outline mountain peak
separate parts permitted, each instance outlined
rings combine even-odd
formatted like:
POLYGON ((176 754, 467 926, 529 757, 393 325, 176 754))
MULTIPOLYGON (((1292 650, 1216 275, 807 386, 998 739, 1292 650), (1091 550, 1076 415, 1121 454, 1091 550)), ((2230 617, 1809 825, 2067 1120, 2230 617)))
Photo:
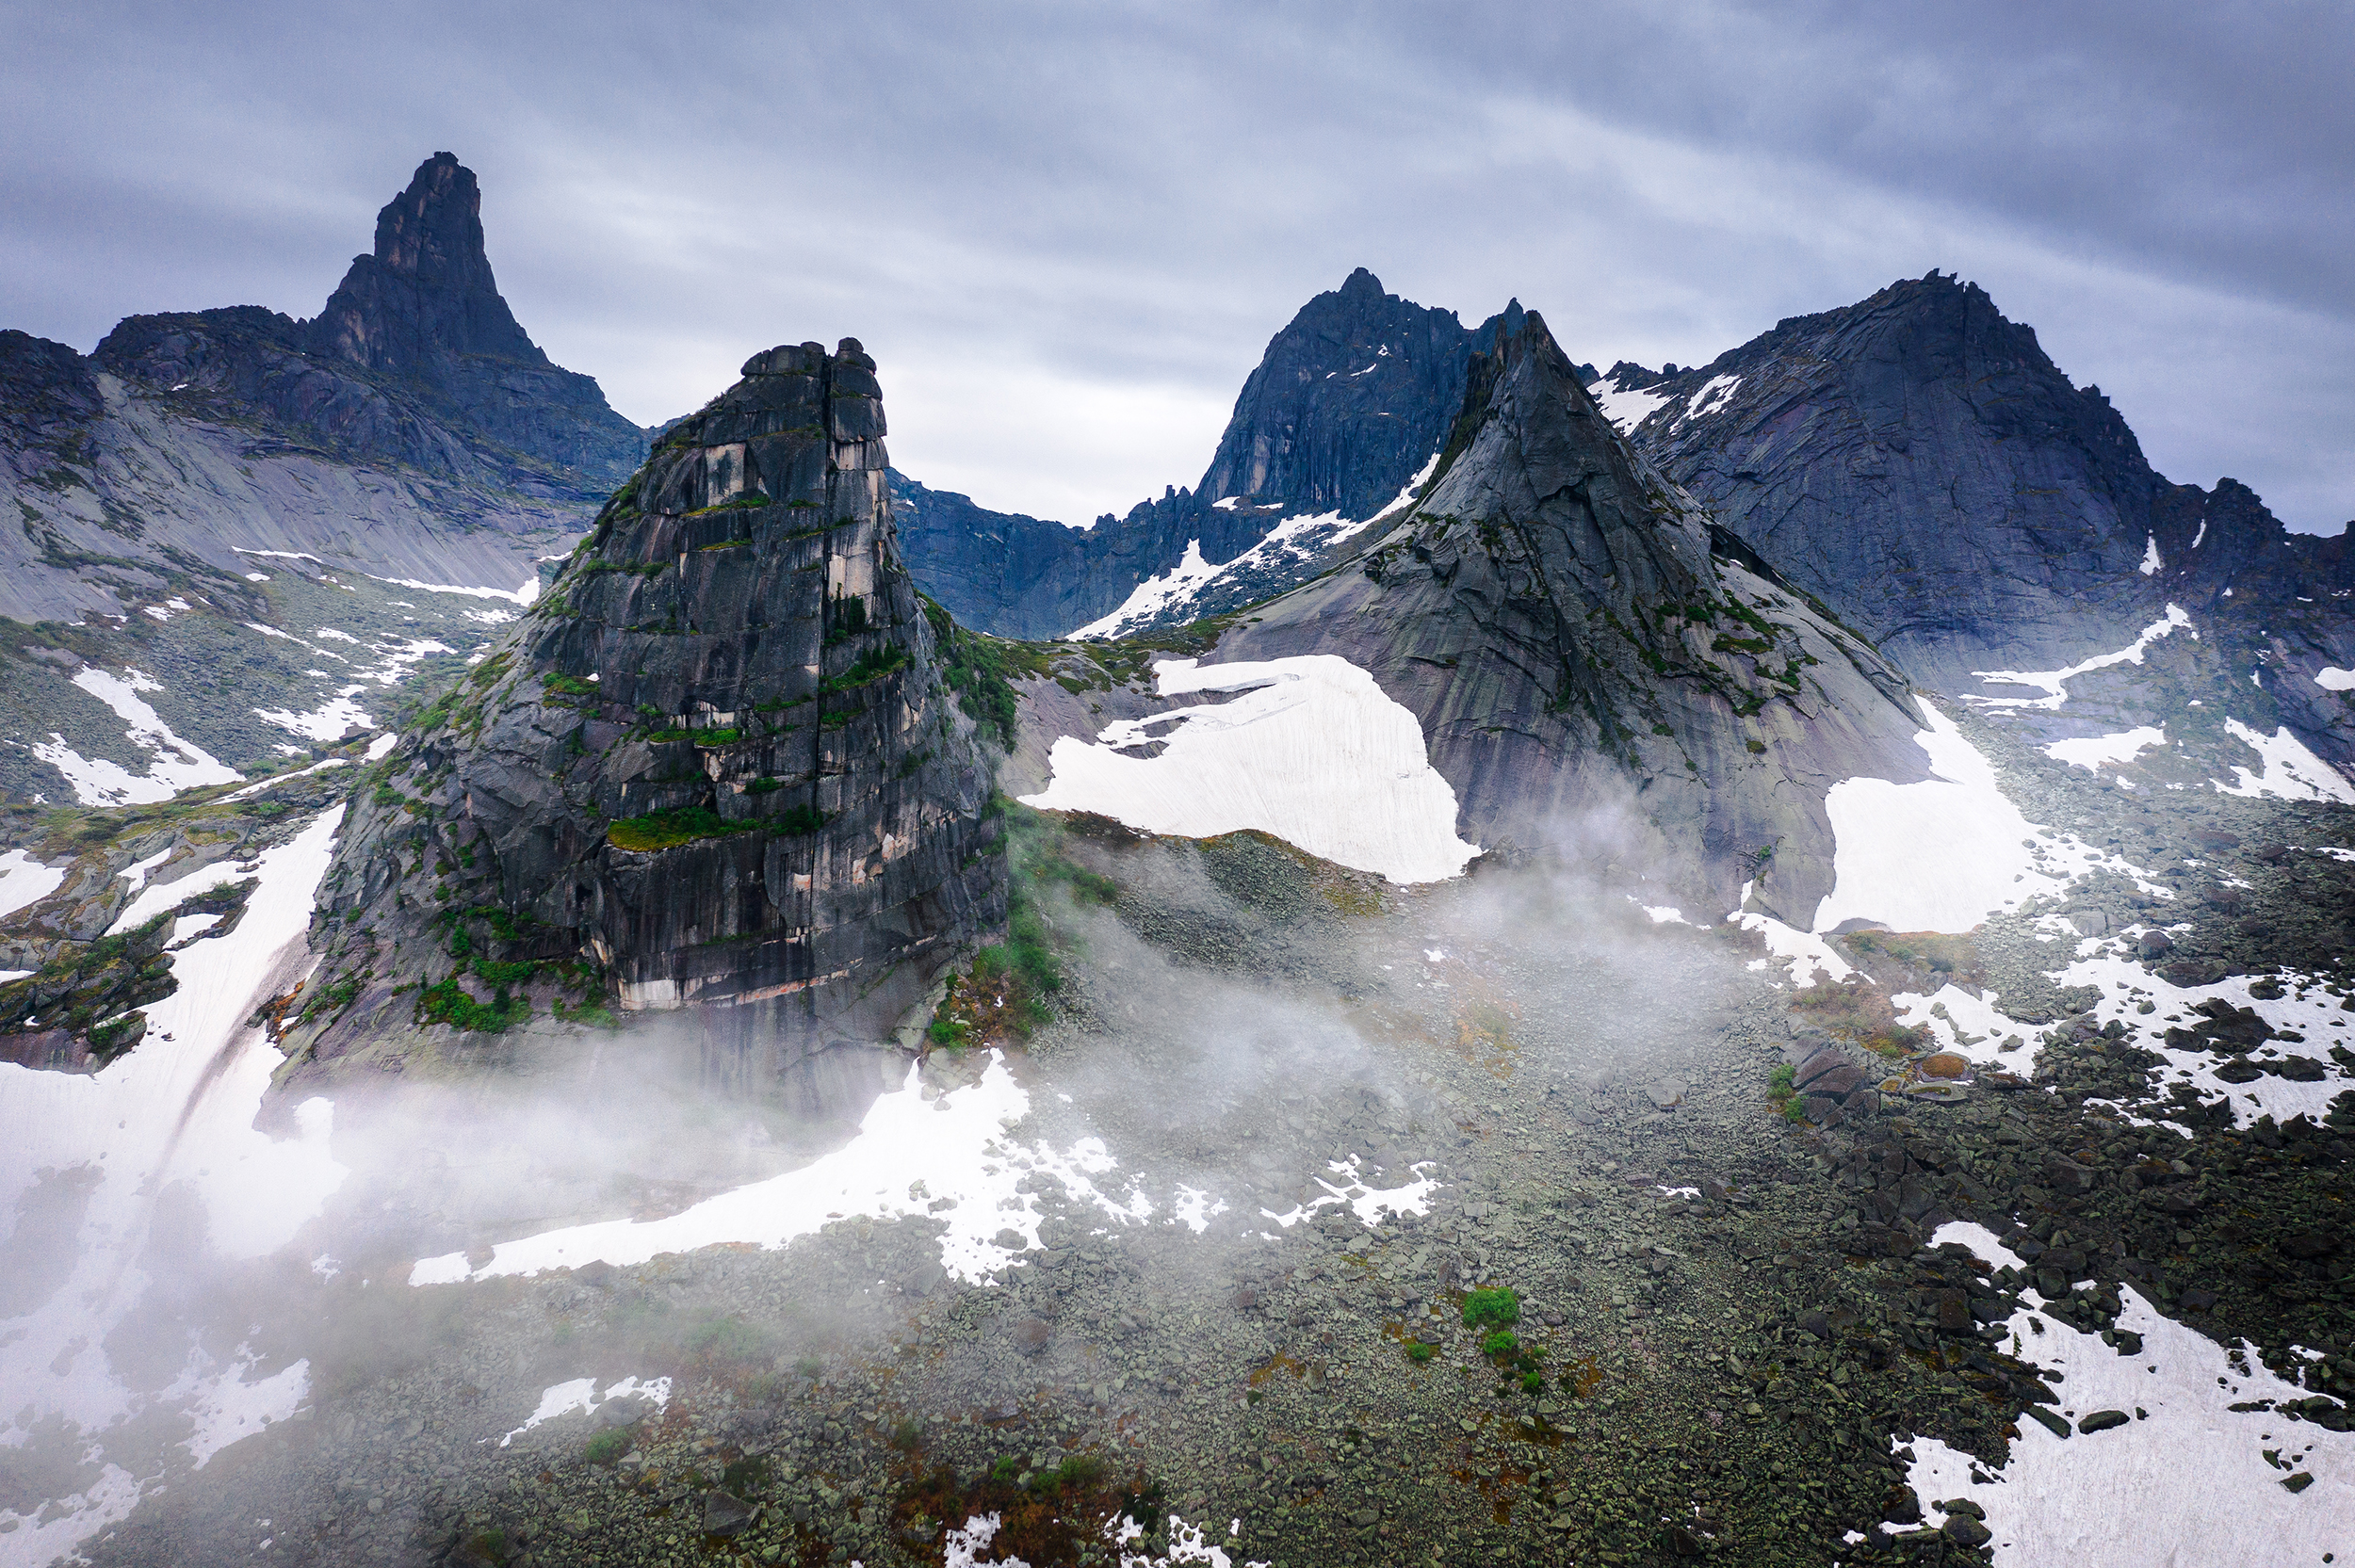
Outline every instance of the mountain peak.
POLYGON ((441 151, 420 164, 408 186, 379 212, 372 254, 358 256, 311 330, 316 350, 375 369, 417 373, 431 360, 447 355, 485 355, 541 366, 550 364, 516 320, 496 286, 487 255, 477 177, 450 153, 441 151))
POLYGON ((1346 279, 1339 292, 1345 298, 1380 298, 1386 293, 1379 279, 1364 267, 1358 267, 1346 279))

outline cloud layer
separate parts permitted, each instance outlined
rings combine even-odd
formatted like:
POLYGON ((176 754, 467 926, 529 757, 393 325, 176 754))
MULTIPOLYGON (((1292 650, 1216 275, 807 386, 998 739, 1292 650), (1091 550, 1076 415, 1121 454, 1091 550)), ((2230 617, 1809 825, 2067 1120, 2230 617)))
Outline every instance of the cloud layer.
POLYGON ((2335 77, 2355 52, 2355 21, 2341 8, 1732 5, 1463 9, 1325 4, 623 7, 241 5, 230 15, 146 4, 18 10, 1 72, 0 259, 8 324, 89 348, 124 313, 245 302, 312 313, 420 157, 448 147, 481 174, 494 266, 520 318, 559 362, 598 376, 624 413, 649 424, 696 406, 769 342, 859 335, 883 364, 901 467, 993 506, 1077 521, 1194 479, 1267 337, 1308 297, 1365 264, 1394 291, 1478 319, 1518 294, 1584 359, 1702 362, 1788 315, 1831 308, 1934 266, 1980 281, 2076 378, 2110 392, 2170 477, 2249 482, 2295 526, 2330 531, 2354 513, 2355 319, 2343 260, 2355 247, 2355 118, 2335 77))

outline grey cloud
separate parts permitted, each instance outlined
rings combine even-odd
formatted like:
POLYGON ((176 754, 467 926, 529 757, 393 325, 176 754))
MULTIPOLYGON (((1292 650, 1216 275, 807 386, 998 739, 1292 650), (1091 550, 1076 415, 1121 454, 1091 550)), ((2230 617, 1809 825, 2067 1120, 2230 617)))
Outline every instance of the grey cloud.
POLYGON ((698 403, 767 341, 858 334, 884 362, 901 465, 996 506, 1079 519, 1197 477, 1232 396, 1268 336, 1307 297, 1366 264, 1394 291, 1478 318, 1515 294, 1546 311, 1583 357, 1702 362, 1786 315, 1829 308, 1936 265, 1974 278, 2038 331, 2067 370, 2111 392, 2172 477, 2251 482, 2296 525, 2330 528, 2348 515, 2347 430, 2355 429, 2355 312, 2344 288, 2354 140, 2338 82, 2355 30, 2342 8, 1805 5, 1467 8, 1200 5, 1032 6, 414 8, 247 6, 229 18, 151 5, 99 6, 12 22, 0 225, 8 322, 87 347, 128 311, 247 301, 313 311, 418 157, 448 146, 481 173, 495 264, 520 317, 559 361, 598 375, 624 412, 648 422, 698 403))

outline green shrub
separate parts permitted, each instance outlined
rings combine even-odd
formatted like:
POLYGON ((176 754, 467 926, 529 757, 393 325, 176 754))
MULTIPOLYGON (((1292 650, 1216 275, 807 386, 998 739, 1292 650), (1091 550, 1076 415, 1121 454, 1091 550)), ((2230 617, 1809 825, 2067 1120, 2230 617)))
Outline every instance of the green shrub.
POLYGON ((1520 1303, 1518 1293, 1508 1287, 1474 1289, 1467 1295, 1462 1307, 1462 1317, 1465 1326, 1472 1328, 1509 1328, 1520 1319, 1520 1303))
POLYGON ((599 690, 597 685, 581 678, 559 672, 544 676, 544 689, 546 694, 558 696, 595 696, 599 690))
POLYGON ((619 1461, 627 1451, 630 1446, 630 1437, 627 1431, 617 1428, 610 1428, 597 1433, 589 1440, 583 1450, 584 1459, 592 1464, 609 1465, 619 1461))
POLYGON ((1769 1091, 1772 1096, 1778 1098, 1787 1097, 1795 1091, 1795 1069, 1791 1063, 1777 1065, 1770 1076, 1769 1091))
POLYGON ((1405 1349, 1405 1353, 1410 1362, 1421 1364, 1431 1361, 1436 1353, 1435 1347, 1427 1343, 1416 1342, 1408 1345, 1405 1349))
POLYGON ((626 850, 644 852, 675 847, 702 839, 755 830, 761 825, 755 821, 725 821, 707 806, 697 804, 615 821, 608 827, 608 839, 614 847, 626 850))
POLYGON ((1784 1105, 1782 1113, 1785 1119, 1794 1123, 1803 1123, 1808 1120, 1803 1099, 1795 1097, 1784 1105))
POLYGON ((445 1024, 468 1032, 498 1033, 528 1017, 532 1007, 528 998, 511 996, 503 986, 489 1004, 479 1001, 463 990, 456 974, 420 992, 416 1016, 419 1025, 445 1024))
POLYGON ((1499 1328, 1483 1338, 1481 1348, 1484 1354, 1493 1357, 1513 1357, 1520 1352, 1520 1345, 1518 1336, 1508 1330, 1499 1328))
POLYGON ((735 727, 718 727, 714 728, 701 728, 691 731, 691 738, 696 746, 708 748, 723 747, 735 744, 741 738, 741 731, 735 727))

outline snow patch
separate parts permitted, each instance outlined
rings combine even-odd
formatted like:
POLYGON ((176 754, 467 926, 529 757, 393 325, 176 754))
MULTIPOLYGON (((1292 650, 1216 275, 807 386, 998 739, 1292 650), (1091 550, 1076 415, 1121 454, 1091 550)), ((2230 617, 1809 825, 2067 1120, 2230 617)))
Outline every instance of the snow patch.
POLYGON ((148 804, 168 800, 179 790, 238 781, 242 776, 194 744, 178 737, 143 699, 141 693, 162 691, 161 684, 133 668, 121 676, 89 666, 73 675, 73 684, 98 699, 129 725, 127 739, 153 758, 145 774, 135 774, 112 760, 83 758, 72 750, 61 735, 53 731, 50 741, 31 748, 35 755, 65 776, 80 805, 148 804))
POLYGON ((2064 669, 2045 671, 1973 671, 1982 682, 2039 687, 2047 694, 2039 698, 1973 697, 1966 699, 1991 707, 2035 707, 2056 709, 2067 701, 2066 682, 2083 673, 2121 663, 2142 664, 2145 650, 2153 641, 2181 628, 2189 630, 2196 640, 2198 635, 2187 613, 2170 602, 2164 618, 2144 628, 2129 647, 2108 654, 2098 655, 2064 669))
POLYGON ((1036 1201, 1026 1190, 1032 1172, 1052 1173, 1080 1203, 1091 1202, 1113 1223, 1140 1223, 1157 1212, 1154 1202, 1133 1187, 1115 1194, 1098 1185, 1117 1166, 1099 1139, 1085 1138, 1061 1153, 1041 1142, 1022 1146, 1008 1132, 1029 1111, 1030 1099, 995 1050, 980 1080, 928 1100, 916 1066, 901 1089, 877 1098, 851 1143, 796 1170, 715 1196, 671 1217, 650 1221, 614 1220, 565 1227, 498 1245, 488 1262, 476 1269, 461 1252, 420 1260, 408 1278, 416 1286, 579 1267, 594 1260, 626 1268, 664 1254, 733 1242, 777 1249, 840 1218, 931 1215, 948 1225, 939 1239, 941 1264, 956 1279, 976 1285, 1038 1245, 1036 1201), (1020 1243, 1010 1250, 994 1238, 1009 1228, 1020 1243), (952 1199, 952 1206, 934 1212, 934 1199, 952 1199))
POLYGON ((1630 433, 1655 411, 1670 400, 1667 396, 1653 392, 1636 389, 1621 390, 1603 380, 1596 385, 1603 390, 1590 389, 1602 412, 1621 433, 1630 433))
POLYGON ((2065 763, 2098 772, 2103 763, 2129 763, 2144 750, 2165 745, 2166 737, 2162 727, 2142 726, 2110 735, 2063 740, 2045 745, 2046 754, 2065 763))
POLYGON ((65 879, 65 868, 44 865, 31 859, 22 848, 0 856, 0 919, 41 900, 60 886, 65 879))
MULTIPOLYGON (((2355 1489, 2355 1435, 2235 1404, 2303 1400, 2308 1391, 2269 1372, 2246 1342, 2233 1350, 2160 1314, 2135 1288, 2121 1285, 2118 1330, 2141 1336, 2141 1350, 2131 1357, 2038 1311, 2043 1301, 2031 1290, 2010 1320, 2014 1350, 2060 1374, 2057 1410, 2073 1423, 2098 1411, 2116 1410, 2131 1417, 2122 1427, 2062 1439, 2025 1420, 2004 1465, 1990 1466, 1936 1438, 1915 1437, 1908 1481, 1922 1500, 1965 1498, 1983 1508, 1997 1563, 2068 1562, 2074 1568, 2141 1568, 2153 1563, 2234 1563, 2258 1568, 2313 1564, 2355 1544, 2346 1499, 2355 1489), (2312 1488, 2295 1495, 2281 1484, 2298 1473, 2313 1477, 2312 1488)), ((1976 1226, 1942 1225, 1933 1239, 1962 1241, 1990 1262, 2007 1261, 1976 1226)))
POLYGON ((668 1376, 645 1380, 633 1376, 615 1381, 599 1394, 594 1378, 584 1377, 545 1388, 533 1414, 521 1425, 501 1436, 498 1447, 509 1447, 514 1439, 549 1421, 573 1413, 593 1414, 598 1406, 613 1398, 641 1398, 650 1400, 658 1411, 667 1407, 673 1382, 668 1376))
POLYGON ((2355 804, 2355 784, 2312 752, 2286 726, 2266 736, 2235 719, 2226 719, 2226 730, 2259 753, 2263 771, 2256 773, 2235 765, 2236 784, 2211 783, 2222 793, 2242 797, 2269 796, 2282 799, 2355 804))
POLYGON ((320 743, 341 740, 351 729, 375 729, 376 723, 364 708, 351 700, 351 694, 365 687, 353 687, 317 707, 302 714, 284 709, 252 709, 259 718, 320 743))
POLYGON ((1994 912, 2012 910, 2033 896, 2055 892, 2099 865, 2124 866, 2075 839, 2044 836, 2000 790, 1992 766, 1934 704, 1919 703, 1928 727, 1914 737, 1929 756, 1933 779, 1903 785, 1874 778, 1848 779, 1831 787, 1825 805, 1835 833, 1834 888, 1818 907, 1811 928, 1819 933, 1858 917, 1901 930, 1968 931, 1994 912))
POLYGON ((435 584, 413 579, 375 577, 373 574, 364 574, 389 585, 420 590, 479 598, 507 600, 520 606, 530 606, 539 595, 541 586, 536 573, 515 590, 505 590, 477 586, 435 584))
POLYGON ((1160 694, 1237 693, 1233 700, 1113 722, 1092 743, 1066 736, 1053 744, 1048 786, 1023 801, 1039 809, 1095 812, 1158 833, 1204 838, 1248 828, 1266 832, 1315 855, 1404 883, 1435 881, 1457 875, 1479 849, 1455 836, 1455 793, 1427 761, 1423 736, 1413 715, 1384 693, 1370 673, 1336 655, 1316 655, 1209 666, 1193 659, 1166 660, 1156 666, 1160 694), (1128 750, 1161 743, 1158 756, 1130 756, 1128 750))
POLYGON ((2154 534, 2146 534, 2146 550, 2138 568, 2141 574, 2152 575, 2163 569, 2164 563, 2157 546, 2154 534))
POLYGON ((2314 684, 2327 690, 2341 692, 2355 690, 2355 671, 2325 666, 2314 675, 2314 684))

